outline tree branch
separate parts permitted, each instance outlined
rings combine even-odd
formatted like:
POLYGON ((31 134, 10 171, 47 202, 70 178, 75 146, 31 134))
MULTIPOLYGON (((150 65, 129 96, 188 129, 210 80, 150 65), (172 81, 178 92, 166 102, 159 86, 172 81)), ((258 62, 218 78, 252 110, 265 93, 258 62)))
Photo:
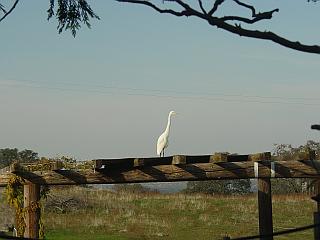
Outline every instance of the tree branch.
POLYGON ((6 11, 4 6, 0 3, 0 9, 4 14, 8 12, 6 11))
POLYGON ((208 21, 210 25, 215 26, 216 26, 225 30, 232 33, 242 36, 253 38, 273 41, 274 42, 285 47, 304 52, 320 54, 320 46, 318 45, 309 45, 301 44, 300 42, 296 41, 291 41, 276 34, 272 32, 268 31, 251 30, 245 29, 243 28, 239 25, 234 26, 225 22, 218 18, 211 17, 208 21))
POLYGON ((7 11, 2 7, 4 6, 1 6, 1 10, 5 13, 4 16, 3 15, 0 19, 0 22, 4 20, 15 8, 19 1, 20 0, 16 0, 13 5, 10 9, 11 10, 7 11))
POLYGON ((185 16, 185 11, 179 12, 169 9, 161 9, 152 3, 148 1, 134 0, 115 0, 118 2, 133 3, 138 4, 145 5, 152 8, 158 12, 161 13, 168 13, 177 16, 185 16))
POLYGON ((203 6, 202 0, 198 0, 199 6, 203 13, 206 14, 207 14, 206 11, 203 6))
MULTIPOLYGON (((271 19, 274 12, 278 12, 280 9, 275 9, 267 12, 257 13, 254 7, 243 3, 238 0, 233 0, 238 4, 251 10, 252 14, 252 19, 236 16, 232 16, 218 17, 212 16, 218 8, 225 0, 216 0, 212 9, 206 14, 205 11, 202 13, 192 8, 181 0, 169 0, 175 2, 185 9, 181 12, 177 12, 170 9, 161 9, 149 1, 137 0, 115 0, 119 2, 135 3, 149 6, 150 7, 161 13, 167 13, 172 14, 176 16, 195 16, 205 20, 212 26, 216 26, 217 27, 238 35, 241 36, 271 41, 285 47, 304 52, 320 54, 320 45, 306 45, 301 43, 297 41, 291 41, 276 34, 272 32, 268 31, 251 30, 243 28, 238 24, 234 25, 228 23, 225 21, 238 21, 250 24, 263 20, 267 19, 271 19)), ((198 4, 202 4, 201 0, 198 4)))
POLYGON ((256 14, 256 11, 254 7, 250 5, 243 3, 238 0, 234 0, 234 2, 235 2, 239 5, 244 7, 250 9, 252 13, 252 17, 257 18, 260 20, 265 19, 270 19, 272 18, 272 14, 275 12, 279 12, 279 9, 278 8, 270 11, 260 13, 256 14))
POLYGON ((274 12, 278 12, 279 11, 278 9, 274 9, 274 10, 257 14, 256 13, 253 17, 255 18, 250 19, 242 17, 236 16, 229 16, 221 17, 220 20, 225 21, 239 21, 244 22, 249 24, 253 24, 254 23, 262 20, 271 19, 274 12))
POLYGON ((253 18, 256 14, 255 12, 256 12, 254 7, 250 5, 243 3, 238 0, 234 0, 234 2, 235 2, 239 5, 244 7, 250 9, 252 13, 253 18))
POLYGON ((208 13, 208 15, 212 16, 217 10, 218 8, 225 0, 215 0, 214 6, 212 8, 208 13))

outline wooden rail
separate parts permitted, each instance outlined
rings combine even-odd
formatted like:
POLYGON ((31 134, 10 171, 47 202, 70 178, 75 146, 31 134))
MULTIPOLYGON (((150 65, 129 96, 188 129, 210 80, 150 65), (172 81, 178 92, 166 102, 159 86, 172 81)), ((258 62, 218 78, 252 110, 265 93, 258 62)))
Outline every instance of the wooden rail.
POLYGON ((13 174, 19 175, 27 181, 35 184, 46 185, 64 185, 87 184, 100 184, 123 183, 156 182, 191 181, 198 180, 240 179, 253 178, 320 178, 320 161, 312 160, 300 160, 298 161, 258 161, 252 162, 248 161, 242 162, 194 163, 196 164, 166 165, 146 166, 127 168, 107 168, 80 170, 66 170, 62 169, 54 170, 36 171, 32 172, 16 169, 10 172, 0 174, 0 186, 5 186, 13 174))

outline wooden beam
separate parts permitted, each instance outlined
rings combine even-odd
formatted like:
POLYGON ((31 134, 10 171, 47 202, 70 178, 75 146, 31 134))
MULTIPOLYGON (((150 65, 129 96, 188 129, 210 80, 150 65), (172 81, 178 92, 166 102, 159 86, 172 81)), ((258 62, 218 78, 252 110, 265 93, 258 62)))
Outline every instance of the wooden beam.
POLYGON ((121 168, 125 169, 126 168, 130 168, 142 166, 148 166, 167 165, 174 164, 172 165, 183 164, 203 163, 218 162, 233 162, 248 161, 252 161, 271 160, 271 152, 265 152, 263 153, 252 154, 246 155, 234 155, 223 153, 216 153, 213 155, 189 156, 187 155, 179 155, 163 157, 145 158, 135 158, 113 159, 99 159, 93 160, 95 169, 99 169, 103 168, 108 169, 121 168))
POLYGON ((40 200, 40 185, 36 184, 29 183, 29 184, 24 185, 24 208, 26 209, 25 220, 26 226, 24 236, 26 238, 38 239, 39 237, 39 225, 40 213, 40 209, 38 205, 38 201, 40 200))
POLYGON ((79 171, 71 170, 39 171, 32 172, 24 171, 12 173, 8 173, 0 174, 0 186, 6 186, 12 174, 16 174, 33 183, 43 185, 43 184, 54 185, 90 184, 126 183, 149 182, 166 182, 181 181, 204 180, 233 179, 260 178, 320 178, 320 161, 302 160, 300 161, 281 161, 277 162, 267 161, 251 162, 253 161, 236 162, 201 163, 180 165, 167 165, 151 166, 133 167, 129 169, 116 168, 112 169, 97 169, 77 170, 79 171), (258 175, 254 170, 254 164, 259 167, 258 175), (273 171, 271 171, 271 163, 273 167, 273 171))

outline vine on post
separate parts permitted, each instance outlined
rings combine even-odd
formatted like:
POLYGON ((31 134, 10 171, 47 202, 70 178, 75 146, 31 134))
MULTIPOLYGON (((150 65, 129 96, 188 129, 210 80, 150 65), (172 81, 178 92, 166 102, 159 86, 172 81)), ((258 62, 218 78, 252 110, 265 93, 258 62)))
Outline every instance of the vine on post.
POLYGON ((42 216, 43 208, 41 202, 42 199, 46 199, 49 192, 49 187, 45 185, 41 187, 40 194, 40 199, 38 202, 34 202, 28 207, 24 209, 24 199, 23 186, 25 182, 21 177, 14 175, 10 179, 5 191, 7 201, 9 205, 15 209, 15 225, 17 232, 17 237, 23 237, 25 230, 26 225, 25 224, 25 213, 32 211, 40 211, 39 226, 39 238, 42 239, 44 238, 44 226, 42 216))
POLYGON ((21 177, 14 175, 15 176, 11 177, 5 191, 6 196, 8 204, 15 209, 15 225, 17 232, 17 236, 22 237, 23 237, 24 232, 25 230, 24 211, 23 189, 23 185, 24 181, 21 177))

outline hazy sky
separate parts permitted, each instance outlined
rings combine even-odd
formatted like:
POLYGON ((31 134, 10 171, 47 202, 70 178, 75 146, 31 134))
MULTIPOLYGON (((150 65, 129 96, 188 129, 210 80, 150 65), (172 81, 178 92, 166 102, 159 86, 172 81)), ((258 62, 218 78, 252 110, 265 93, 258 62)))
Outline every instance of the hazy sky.
MULTIPOLYGON (((196 18, 180 18, 159 14, 146 7, 117 3, 113 1, 90 1, 102 21, 93 21, 91 31, 83 27, 74 39, 68 31, 58 35, 55 20, 47 21, 46 16, 49 0, 22 1, 13 14, 0 24, 1 41, 0 66, 0 148, 32 149, 42 156, 73 156, 79 159, 148 156, 154 156, 156 140, 165 127, 168 112, 173 109, 179 114, 173 118, 168 154, 207 154, 223 151, 235 153, 247 153, 271 151, 275 143, 303 144, 309 139, 320 140, 320 132, 310 131, 310 124, 320 123, 320 92, 320 56, 293 51, 269 42, 242 38, 212 27, 196 18)), ((320 5, 301 0, 284 1, 260 1, 264 11, 280 6, 280 12, 275 14, 274 20, 258 25, 262 30, 271 28, 281 35, 310 44, 320 44, 319 16, 320 5)), ((230 6, 226 6, 225 12, 239 13, 230 6)))

